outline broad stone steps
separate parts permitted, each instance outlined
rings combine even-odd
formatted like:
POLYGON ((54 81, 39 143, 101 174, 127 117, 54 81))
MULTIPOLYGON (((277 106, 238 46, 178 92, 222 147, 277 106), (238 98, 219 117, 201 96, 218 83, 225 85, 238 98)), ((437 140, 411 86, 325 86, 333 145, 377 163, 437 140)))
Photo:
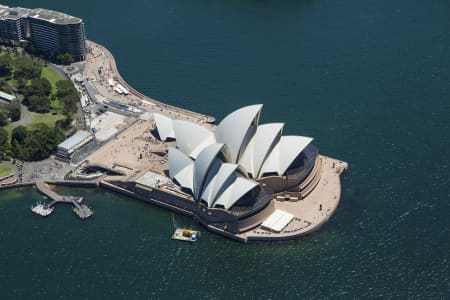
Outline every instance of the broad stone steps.
POLYGON ((311 172, 309 179, 308 177, 308 183, 303 187, 305 188, 301 188, 301 194, 302 198, 304 198, 309 194, 312 192, 319 182, 321 177, 322 167, 322 160, 319 158, 316 163, 315 167, 313 169, 314 172, 311 172), (314 170, 316 167, 317 166, 317 170, 314 170))
POLYGON ((315 164, 312 170, 305 180, 302 181, 299 186, 300 190, 303 190, 308 187, 311 182, 313 181, 317 174, 318 173, 320 173, 322 168, 322 159, 318 156, 316 160, 315 164))

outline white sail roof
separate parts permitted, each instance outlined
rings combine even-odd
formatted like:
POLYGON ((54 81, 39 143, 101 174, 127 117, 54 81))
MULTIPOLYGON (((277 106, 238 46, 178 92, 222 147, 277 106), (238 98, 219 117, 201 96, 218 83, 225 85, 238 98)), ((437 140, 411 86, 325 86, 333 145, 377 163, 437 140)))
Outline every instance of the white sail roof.
POLYGON ((244 167, 245 170, 255 178, 259 178, 259 172, 262 165, 280 139, 282 130, 284 125, 283 123, 267 123, 269 124, 258 125, 256 132, 248 144, 240 160, 240 165, 244 167))
POLYGON ((189 156, 195 159, 202 150, 211 144, 215 143, 214 133, 209 130, 205 127, 195 123, 187 121, 181 120, 173 120, 173 125, 176 138, 176 144, 179 149, 184 153, 189 156))
POLYGON ((210 208, 214 202, 219 194, 220 194, 234 181, 236 177, 235 172, 239 165, 227 163, 222 163, 218 171, 205 185, 205 187, 201 196, 201 199, 205 201, 210 208))
POLYGON ((168 138, 171 138, 176 139, 175 134, 173 126, 173 120, 170 118, 164 115, 156 113, 154 113, 154 118, 159 135, 162 141, 164 141, 168 138))
MULTIPOLYGON (((194 197, 199 200, 205 181, 212 164, 221 150, 224 144, 213 144, 204 148, 198 155, 195 161, 194 166, 194 186, 193 184, 194 190, 194 197)), ((219 164, 215 171, 217 171, 220 166, 220 160, 217 159, 219 164)))
POLYGON ((313 139, 308 137, 298 136, 282 136, 280 140, 274 148, 269 156, 265 161, 261 169, 260 175, 262 175, 265 173, 272 173, 276 172, 280 176, 284 174, 288 168, 295 159, 308 145, 313 139))
POLYGON ((257 124, 258 126, 259 117, 262 105, 252 105, 241 108, 231 113, 224 118, 217 127, 215 134, 217 142, 225 144, 224 150, 224 154, 229 163, 236 163, 239 159, 239 157, 242 153, 251 137, 254 132, 250 132, 256 129, 257 124))
POLYGON ((214 203, 214 207, 223 206, 227 211, 231 207, 243 196, 248 192, 260 184, 252 180, 246 179, 243 177, 237 177, 233 183, 229 185, 226 189, 217 199, 214 203))
POLYGON ((169 165, 169 175, 172 179, 175 178, 178 183, 183 187, 188 189, 193 190, 194 163, 191 159, 182 152, 175 148, 169 147, 168 151, 169 165))
POLYGON ((172 137, 176 139, 177 148, 169 148, 169 175, 181 186, 192 191, 195 199, 205 201, 209 207, 223 207, 227 210, 248 192, 260 184, 255 181, 244 177, 250 175, 254 178, 259 178, 269 173, 274 173, 283 176, 295 160, 313 139, 308 137, 296 136, 281 136, 284 125, 283 123, 274 123, 258 125, 262 105, 252 105, 236 110, 224 118, 217 127, 214 133, 202 125, 187 121, 173 120, 163 115, 155 114, 155 119, 161 139, 172 137))

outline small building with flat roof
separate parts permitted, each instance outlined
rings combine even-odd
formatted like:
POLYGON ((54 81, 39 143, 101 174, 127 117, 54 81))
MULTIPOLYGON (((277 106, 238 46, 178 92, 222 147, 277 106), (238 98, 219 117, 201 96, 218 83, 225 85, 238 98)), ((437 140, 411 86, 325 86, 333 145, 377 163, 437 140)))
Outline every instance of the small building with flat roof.
POLYGON ((16 96, 10 94, 2 91, 0 91, 0 99, 3 100, 10 102, 14 101, 15 99, 16 101, 16 96))
POLYGON ((136 181, 136 186, 142 189, 146 190, 150 190, 154 188, 159 188, 160 186, 161 185, 170 183, 171 181, 169 178, 164 175, 151 171, 147 171, 146 173, 139 177, 136 181))
POLYGON ((79 131, 61 143, 57 146, 57 151, 56 156, 60 158, 66 159, 70 159, 73 153, 81 148, 85 145, 87 144, 94 139, 94 135, 89 132, 85 131, 79 131))

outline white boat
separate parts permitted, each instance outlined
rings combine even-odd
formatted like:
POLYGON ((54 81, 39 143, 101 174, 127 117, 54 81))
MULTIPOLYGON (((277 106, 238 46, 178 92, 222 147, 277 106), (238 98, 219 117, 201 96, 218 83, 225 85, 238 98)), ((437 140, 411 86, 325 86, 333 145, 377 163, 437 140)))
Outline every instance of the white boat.
POLYGON ((33 212, 44 217, 45 217, 51 214, 52 213, 54 208, 52 207, 47 207, 46 205, 39 203, 33 207, 31 207, 32 212, 33 212))
POLYGON ((172 234, 172 239, 177 240, 193 242, 197 241, 201 234, 200 231, 193 230, 186 228, 182 228, 178 226, 176 222, 173 214, 172 213, 173 219, 173 225, 175 230, 173 236, 172 234))
POLYGON ((177 228, 172 236, 172 239, 186 241, 193 242, 197 241, 198 237, 200 237, 200 232, 198 231, 193 230, 185 228, 177 228))

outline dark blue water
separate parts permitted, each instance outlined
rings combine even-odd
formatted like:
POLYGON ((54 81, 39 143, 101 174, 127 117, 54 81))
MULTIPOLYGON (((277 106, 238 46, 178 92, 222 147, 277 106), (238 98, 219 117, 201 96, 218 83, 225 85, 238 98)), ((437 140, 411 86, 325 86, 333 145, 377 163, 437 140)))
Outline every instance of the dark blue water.
MULTIPOLYGON (((0 295, 4 298, 145 298, 261 298, 412 298, 425 299, 450 297, 450 2, 445 0, 349 1, 135 1, 129 2, 103 1, 40 1, 39 6, 67 12, 85 19, 88 38, 107 46, 115 56, 122 75, 132 86, 154 98, 220 118, 242 105, 263 102, 262 122, 285 121, 285 133, 312 136, 321 153, 350 162, 350 168, 343 178, 343 197, 336 214, 321 231, 299 240, 285 243, 253 243, 244 245, 207 233, 194 246, 170 241, 171 215, 164 210, 104 191, 79 190, 66 192, 82 194, 96 211, 95 218, 82 222, 75 218, 69 207, 58 207, 49 219, 41 219, 31 215, 28 207, 40 197, 32 188, 0 193, 0 295)), ((11 5, 36 7, 35 1, 10 1, 11 5)), ((180 222, 190 225, 190 220, 180 218, 180 222)))

